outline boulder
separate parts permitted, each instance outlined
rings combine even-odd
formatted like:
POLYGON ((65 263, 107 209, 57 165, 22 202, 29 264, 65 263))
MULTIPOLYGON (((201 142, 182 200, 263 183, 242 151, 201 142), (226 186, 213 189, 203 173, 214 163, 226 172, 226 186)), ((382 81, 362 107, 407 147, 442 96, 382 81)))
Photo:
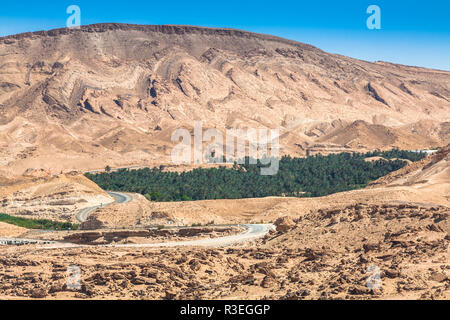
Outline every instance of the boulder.
POLYGON ((46 289, 42 288, 36 288, 31 291, 31 298, 38 299, 42 299, 47 297, 48 295, 48 291, 46 289))
POLYGON ((290 217, 281 217, 275 221, 276 230, 279 232, 284 233, 288 231, 293 227, 296 225, 290 217))

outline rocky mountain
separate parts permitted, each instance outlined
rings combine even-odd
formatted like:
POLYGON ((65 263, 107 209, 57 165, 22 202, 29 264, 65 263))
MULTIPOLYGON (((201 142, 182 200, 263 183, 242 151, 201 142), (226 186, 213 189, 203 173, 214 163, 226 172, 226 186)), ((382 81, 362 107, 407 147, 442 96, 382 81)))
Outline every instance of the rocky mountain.
POLYGON ((192 129, 195 120, 202 120, 204 128, 226 129, 267 127, 280 129, 281 153, 302 156, 307 153, 396 147, 410 149, 431 148, 448 144, 450 140, 450 72, 378 62, 372 63, 325 52, 312 46, 272 36, 230 29, 219 29, 184 26, 150 26, 115 24, 97 24, 74 29, 63 29, 21 34, 0 38, 0 167, 5 171, 21 174, 28 168, 42 168, 53 171, 99 169, 107 165, 116 166, 169 163, 173 144, 169 139, 176 128, 192 129))

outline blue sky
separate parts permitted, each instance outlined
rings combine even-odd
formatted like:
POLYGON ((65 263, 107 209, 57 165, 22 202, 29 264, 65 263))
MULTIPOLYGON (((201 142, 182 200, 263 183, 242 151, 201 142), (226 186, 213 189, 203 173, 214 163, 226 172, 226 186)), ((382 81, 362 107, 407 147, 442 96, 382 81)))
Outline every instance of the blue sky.
POLYGON ((68 16, 65 9, 70 5, 78 5, 81 9, 81 21, 83 25, 104 22, 117 22, 143 24, 179 24, 215 27, 228 27, 276 35, 314 45, 326 51, 371 61, 381 60, 410 65, 422 66, 446 70, 450 70, 450 0, 431 0, 425 1, 407 0, 366 0, 332 1, 275 0, 269 1, 240 0, 214 1, 195 0, 147 1, 128 0, 122 1, 86 0, 31 1, 15 0, 1 3, 0 12, 0 36, 30 31, 34 31, 65 27, 68 16), (366 25, 366 20, 370 15, 366 13, 367 6, 374 4, 381 8, 381 30, 369 30, 366 25))

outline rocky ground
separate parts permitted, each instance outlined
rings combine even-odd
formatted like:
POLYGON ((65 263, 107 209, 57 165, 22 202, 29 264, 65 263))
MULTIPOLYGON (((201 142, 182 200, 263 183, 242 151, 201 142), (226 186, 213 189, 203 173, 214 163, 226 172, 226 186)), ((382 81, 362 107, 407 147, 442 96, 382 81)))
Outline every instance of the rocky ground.
POLYGON ((4 250, 0 263, 1 298, 44 298, 49 299, 72 298, 89 299, 104 298, 143 299, 389 299, 450 299, 450 256, 449 252, 450 210, 446 207, 403 204, 392 204, 383 206, 359 205, 331 210, 322 210, 296 219, 282 218, 277 221, 277 230, 255 243, 227 248, 202 249, 198 248, 150 249, 89 248, 56 250, 43 252, 35 247, 11 248, 4 250), (68 277, 67 270, 73 264, 81 269, 80 289, 71 290, 67 286, 68 277))
MULTIPOLYGON (((114 167, 164 165, 167 170, 186 170, 182 167, 174 167, 170 157, 174 144, 170 138, 177 128, 193 129, 194 121, 203 120, 203 129, 216 128, 223 133, 228 129, 273 128, 280 130, 280 154, 296 156, 381 149, 430 149, 448 144, 450 137, 450 72, 381 62, 371 63, 328 53, 308 45, 271 36, 236 30, 177 26, 144 26, 117 24, 102 24, 73 29, 65 29, 16 35, 0 38, 0 212, 22 216, 74 222, 79 209, 101 206, 114 200, 82 175, 81 171, 104 169, 108 165, 114 167)), ((163 230, 149 231, 147 227, 159 225, 231 224, 276 222, 277 230, 256 241, 224 248, 183 247, 166 249, 105 247, 99 246, 44 249, 39 245, 0 246, 0 299, 344 299, 450 299, 449 213, 450 203, 450 159, 448 146, 433 156, 380 179, 367 188, 310 199, 272 197, 261 199, 222 200, 168 203, 153 203, 136 194, 130 203, 110 205, 91 212, 81 232, 37 233, 0 223, 0 237, 32 236, 92 245, 220 236, 235 233, 235 229, 176 232, 163 230)))
POLYGON ((125 229, 103 229, 86 231, 82 230, 78 231, 59 231, 61 232, 29 230, 25 233, 21 227, 22 232, 21 237, 28 239, 40 240, 59 241, 66 243, 89 245, 124 244, 138 244, 159 243, 176 241, 193 240, 208 238, 222 237, 240 233, 244 231, 243 227, 233 226, 211 226, 176 228, 164 228, 162 225, 160 228, 148 229, 143 228, 125 229))
MULTIPOLYGON (((238 201, 216 201, 169 204, 179 216, 183 213, 187 216, 193 212, 214 212, 225 219, 245 221, 263 217, 275 221, 276 230, 255 241, 222 248, 179 247, 163 249, 146 248, 94 247, 45 248, 41 245, 31 245, 20 247, 0 247, 0 299, 102 299, 109 298, 134 299, 450 299, 450 208, 448 201, 450 150, 448 146, 418 165, 414 163, 376 182, 367 189, 340 193, 316 199, 289 199, 285 198, 245 199, 238 201), (79 270, 79 278, 73 276, 73 270, 79 270)), ((136 232, 125 230, 116 234, 107 229, 100 231, 85 231, 89 237, 69 235, 73 242, 118 241, 135 241, 136 232)))

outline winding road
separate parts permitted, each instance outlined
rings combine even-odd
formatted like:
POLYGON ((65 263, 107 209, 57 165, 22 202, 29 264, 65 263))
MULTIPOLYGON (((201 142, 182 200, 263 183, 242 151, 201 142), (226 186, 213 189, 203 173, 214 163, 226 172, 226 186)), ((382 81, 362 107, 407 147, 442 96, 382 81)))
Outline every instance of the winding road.
POLYGON ((76 248, 110 247, 117 248, 147 248, 170 247, 183 247, 187 246, 200 247, 223 247, 235 245, 241 243, 258 239, 264 237, 270 230, 274 228, 274 224, 248 224, 244 225, 238 225, 247 229, 244 232, 236 235, 214 238, 200 239, 188 241, 178 241, 164 242, 145 244, 119 244, 97 245, 81 245, 69 243, 55 243, 38 248, 40 249, 53 249, 76 248))
POLYGON ((107 247, 113 247, 130 248, 137 247, 141 248, 148 247, 169 247, 190 246, 213 247, 220 247, 229 246, 241 243, 258 239, 266 235, 274 226, 271 224, 249 224, 240 226, 246 228, 245 232, 235 235, 213 238, 202 239, 187 241, 175 241, 158 243, 146 244, 131 244, 109 245, 104 245, 107 247))
MULTIPOLYGON (((183 247, 187 246, 208 247, 222 247, 235 245, 241 243, 258 239, 264 237, 270 230, 274 228, 274 224, 247 224, 243 225, 233 225, 245 228, 245 231, 239 234, 228 236, 213 238, 209 238, 186 241, 174 241, 154 243, 144 244, 118 244, 96 245, 81 245, 77 244, 48 241, 21 239, 0 239, 0 245, 14 244, 18 245, 27 244, 43 244, 39 249, 53 249, 76 248, 108 247, 121 248, 146 248, 169 247, 183 247)), ((99 208, 102 208, 115 203, 129 203, 133 198, 128 194, 117 192, 106 192, 116 200, 108 204, 84 208, 80 210, 76 215, 76 219, 81 223, 86 221, 90 213, 99 208)))
POLYGON ((117 192, 107 192, 109 195, 113 197, 115 201, 105 205, 96 206, 84 208, 80 210, 79 211, 76 215, 76 219, 81 223, 85 222, 87 219, 90 213, 97 209, 106 207, 107 206, 116 203, 127 203, 131 201, 132 200, 131 196, 128 195, 123 193, 117 192))

